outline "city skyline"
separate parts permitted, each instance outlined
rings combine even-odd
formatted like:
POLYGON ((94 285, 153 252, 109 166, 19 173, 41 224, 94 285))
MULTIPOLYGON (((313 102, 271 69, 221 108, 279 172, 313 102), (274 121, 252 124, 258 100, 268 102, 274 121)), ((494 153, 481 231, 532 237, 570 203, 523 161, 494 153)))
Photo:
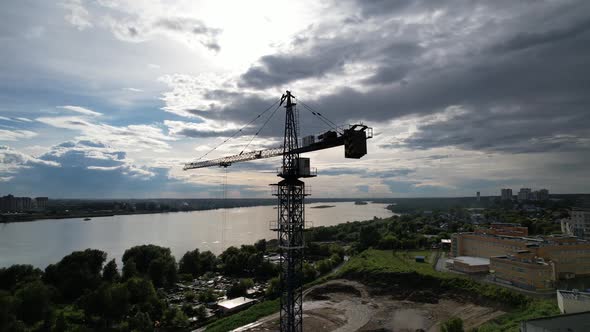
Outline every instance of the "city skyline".
MULTIPOLYGON (((286 89, 337 124, 363 122, 374 128, 375 137, 368 141, 368 155, 359 160, 345 160, 342 147, 310 154, 312 167, 318 167, 318 177, 307 181, 314 197, 400 197, 475 196, 498 196, 501 188, 548 188, 553 193, 585 193, 590 183, 587 165, 590 160, 590 116, 587 90, 590 67, 590 30, 587 17, 590 4, 582 1, 542 2, 474 2, 446 1, 380 2, 342 1, 329 3, 273 1, 256 3, 194 2, 80 1, 0 3, 0 39, 3 45, 0 66, 0 195, 69 198, 220 198, 224 174, 222 168, 182 172, 182 164, 196 159, 226 139, 280 97, 286 89)), ((228 196, 271 198, 268 184, 278 182, 274 172, 280 162, 279 158, 232 166, 227 172, 228 196)), ((248 148, 262 149, 279 145, 284 114, 279 111, 248 148)), ((206 157, 216 157, 239 153, 263 123, 259 121, 206 157)), ((301 108, 302 136, 327 130, 301 108)))

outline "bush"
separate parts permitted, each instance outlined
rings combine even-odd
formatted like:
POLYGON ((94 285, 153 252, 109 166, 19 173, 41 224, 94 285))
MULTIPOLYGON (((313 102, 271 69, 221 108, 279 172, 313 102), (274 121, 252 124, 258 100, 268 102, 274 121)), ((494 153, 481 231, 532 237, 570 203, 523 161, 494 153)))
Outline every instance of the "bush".
POLYGON ((441 325, 441 332, 464 332, 462 319, 457 317, 452 317, 441 325))
POLYGON ((250 279, 241 279, 240 281, 231 285, 226 294, 229 299, 244 296, 248 295, 247 294, 247 290, 250 288, 254 286, 254 282, 250 279))

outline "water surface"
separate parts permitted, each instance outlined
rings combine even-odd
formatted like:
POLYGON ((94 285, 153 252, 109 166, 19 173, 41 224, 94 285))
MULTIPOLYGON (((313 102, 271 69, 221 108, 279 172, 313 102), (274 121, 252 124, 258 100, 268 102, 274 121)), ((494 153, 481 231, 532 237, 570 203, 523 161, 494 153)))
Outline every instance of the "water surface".
MULTIPOLYGON (((269 230, 269 220, 276 220, 277 210, 272 206, 251 207, 185 212, 99 217, 84 222, 82 218, 43 220, 28 222, 0 224, 0 268, 14 264, 30 264, 42 268, 58 261, 64 256, 74 251, 88 248, 99 249, 108 253, 108 259, 115 258, 119 261, 125 250, 135 245, 154 244, 170 248, 174 256, 179 260, 186 251, 195 249, 210 250, 216 254, 221 253, 227 247, 253 243, 259 239, 274 239, 277 233, 269 230)), ((327 203, 306 204, 306 220, 313 222, 314 226, 326 226, 352 221, 368 220, 374 217, 388 217, 394 214, 385 208, 387 204, 356 205, 352 202, 343 202, 327 203), (316 205, 335 205, 330 208, 310 208, 316 205)))

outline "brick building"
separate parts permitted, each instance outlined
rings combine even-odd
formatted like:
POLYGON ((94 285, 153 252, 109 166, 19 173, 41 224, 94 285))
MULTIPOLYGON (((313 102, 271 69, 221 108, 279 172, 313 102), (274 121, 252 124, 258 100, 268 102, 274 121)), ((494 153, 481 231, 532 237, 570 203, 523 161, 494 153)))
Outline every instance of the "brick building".
POLYGON ((453 234, 451 248, 452 257, 465 256, 481 257, 490 259, 490 270, 503 279, 513 282, 521 287, 540 289, 547 288, 548 280, 557 281, 555 280, 574 278, 580 276, 590 276, 590 242, 569 236, 556 236, 536 237, 505 235, 514 232, 525 232, 512 225, 497 225, 486 230, 480 230, 470 233, 461 233, 453 234), (547 276, 551 274, 551 279, 547 276))
POLYGON ((490 257, 490 271, 492 278, 497 281, 507 283, 522 288, 534 290, 553 289, 555 282, 555 266, 553 262, 545 262, 544 258, 536 257, 531 251, 522 251, 515 254, 490 257))

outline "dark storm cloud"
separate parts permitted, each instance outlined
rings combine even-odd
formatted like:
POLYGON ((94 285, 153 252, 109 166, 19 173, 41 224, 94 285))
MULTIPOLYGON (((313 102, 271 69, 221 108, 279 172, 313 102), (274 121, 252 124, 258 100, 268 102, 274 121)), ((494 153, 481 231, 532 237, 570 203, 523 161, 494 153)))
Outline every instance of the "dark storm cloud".
MULTIPOLYGON (((403 147, 424 149, 453 146, 469 150, 495 151, 521 153, 587 149, 590 135, 588 131, 590 100, 590 23, 586 13, 590 12, 590 2, 580 1, 549 2, 479 1, 364 1, 354 2, 362 17, 345 20, 344 25, 315 25, 295 37, 292 52, 264 56, 240 77, 239 83, 250 88, 274 88, 305 79, 322 79, 330 75, 344 75, 346 65, 367 65, 367 75, 356 80, 365 88, 344 87, 314 100, 303 100, 314 105, 336 123, 349 123, 355 119, 377 124, 407 116, 421 117, 442 112, 450 106, 459 106, 468 112, 442 121, 417 124, 419 130, 404 141, 403 147), (413 17, 414 21, 406 22, 407 17, 413 17)), ((231 101, 228 107, 201 116, 222 119, 250 120, 246 110, 262 109, 270 100, 225 95, 231 101)), ((302 111, 302 128, 318 124, 317 120, 302 111)), ((281 136, 281 122, 276 122, 264 136, 281 136)))
POLYGON ((409 169, 405 168, 399 169, 391 169, 384 171, 370 171, 366 169, 358 168, 332 168, 318 171, 322 175, 330 175, 334 176, 339 175, 357 175, 363 178, 384 178, 382 179, 401 177, 409 175, 416 172, 416 169, 409 169))
POLYGON ((393 83, 402 80, 408 72, 409 68, 402 66, 395 67, 383 67, 378 70, 375 74, 368 78, 363 81, 368 84, 380 84, 378 85, 393 83))
POLYGON ((280 86, 293 81, 309 78, 320 78, 328 73, 340 73, 345 65, 361 61, 370 60, 372 64, 379 65, 382 72, 375 80, 393 80, 392 76, 403 76, 402 71, 406 72, 413 63, 413 59, 421 54, 422 48, 413 41, 388 40, 368 35, 363 38, 352 39, 345 35, 332 38, 322 38, 311 35, 303 39, 296 39, 294 43, 302 44, 300 53, 288 53, 265 56, 259 59, 258 64, 252 67, 241 76, 240 85, 255 88, 265 88, 273 86, 280 86))
POLYGON ((522 33, 493 47, 492 50, 499 52, 503 52, 519 50, 542 45, 558 42, 564 39, 574 38, 590 30, 590 19, 587 19, 577 22, 565 28, 551 30, 539 33, 535 32, 522 33))
POLYGON ((259 65, 252 67, 245 73, 241 76, 241 85, 256 88, 266 88, 272 86, 282 85, 295 80, 313 77, 320 77, 329 72, 339 71, 346 62, 346 58, 360 50, 346 49, 351 45, 336 43, 328 43, 322 44, 322 50, 316 50, 310 54, 302 55, 288 55, 290 54, 264 56, 259 61, 259 65))

